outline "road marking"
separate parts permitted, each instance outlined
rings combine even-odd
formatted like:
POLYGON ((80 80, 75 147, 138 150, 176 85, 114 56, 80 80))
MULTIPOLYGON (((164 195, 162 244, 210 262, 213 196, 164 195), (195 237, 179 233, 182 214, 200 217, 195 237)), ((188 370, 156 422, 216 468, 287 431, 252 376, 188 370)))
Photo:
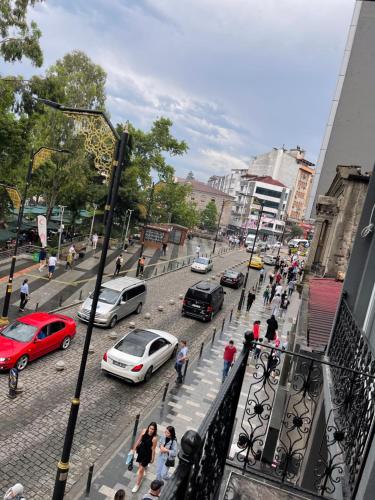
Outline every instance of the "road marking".
POLYGON ((179 418, 188 422, 192 421, 192 418, 184 415, 182 414, 177 414, 176 417, 177 420, 179 418))
POLYGON ((182 405, 172 402, 168 402, 168 405, 174 407, 178 409, 182 409, 183 407, 182 405))
POLYGON ((106 496, 106 500, 110 500, 114 498, 114 496, 116 493, 116 491, 111 488, 107 486, 103 485, 98 491, 102 494, 106 496))
POLYGON ((186 400, 185 403, 188 405, 193 406, 199 408, 200 406, 200 404, 190 400, 186 400))

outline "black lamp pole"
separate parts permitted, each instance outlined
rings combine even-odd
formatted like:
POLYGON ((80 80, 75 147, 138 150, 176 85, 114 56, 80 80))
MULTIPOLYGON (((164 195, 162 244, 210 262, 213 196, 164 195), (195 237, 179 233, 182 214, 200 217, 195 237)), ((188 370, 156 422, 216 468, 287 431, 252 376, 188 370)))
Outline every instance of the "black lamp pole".
POLYGON ((244 301, 245 297, 245 293, 248 279, 251 262, 253 256, 260 225, 263 212, 263 203, 259 202, 261 206, 261 209, 259 213, 258 218, 255 236, 253 243, 247 268, 247 270, 240 298, 238 305, 238 311, 241 311, 244 301))
POLYGON ((13 280, 16 262, 19 243, 19 237, 22 225, 23 214, 29 186, 31 182, 32 175, 35 157, 43 150, 46 150, 50 152, 69 153, 71 152, 67 150, 44 147, 42 147, 35 151, 31 152, 26 176, 26 180, 22 198, 17 218, 16 237, 15 245, 13 253, 5 296, 2 314, 0 317, 0 325, 5 325, 9 323, 8 315, 13 285, 13 280))
POLYGON ((225 203, 226 200, 223 200, 222 203, 222 205, 218 221, 216 233, 215 237, 214 244, 212 252, 213 255, 215 252, 217 242, 218 234, 220 228, 220 224, 222 216, 225 203))

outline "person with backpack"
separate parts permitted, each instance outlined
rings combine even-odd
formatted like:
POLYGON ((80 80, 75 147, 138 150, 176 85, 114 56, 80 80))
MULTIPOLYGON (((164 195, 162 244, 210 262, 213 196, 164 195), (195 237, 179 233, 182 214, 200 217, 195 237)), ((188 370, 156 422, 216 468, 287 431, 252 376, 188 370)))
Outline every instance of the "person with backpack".
POLYGON ((160 437, 159 444, 159 450, 160 452, 157 460, 156 469, 156 477, 158 481, 166 480, 170 480, 169 472, 169 468, 175 466, 175 459, 177 455, 177 440, 174 426, 167 426, 165 431, 165 435, 160 437))
POLYGON ((123 262, 123 258, 121 253, 117 258, 115 263, 115 267, 114 276, 119 275, 123 262))

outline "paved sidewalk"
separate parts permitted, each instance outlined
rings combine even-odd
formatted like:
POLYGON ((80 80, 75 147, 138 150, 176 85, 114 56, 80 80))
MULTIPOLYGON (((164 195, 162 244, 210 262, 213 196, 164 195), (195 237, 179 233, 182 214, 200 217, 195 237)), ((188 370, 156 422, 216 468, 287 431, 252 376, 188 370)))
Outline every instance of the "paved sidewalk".
MULTIPOLYGON (((224 331, 216 333, 215 341, 211 344, 211 338, 207 339, 201 360, 190 361, 186 378, 183 385, 173 385, 168 394, 165 403, 161 401, 162 393, 158 394, 159 401, 149 415, 142 415, 138 431, 146 427, 152 421, 156 421, 158 425, 158 435, 161 436, 168 425, 175 426, 178 442, 187 429, 197 430, 217 395, 221 386, 223 362, 223 349, 229 339, 233 339, 238 351, 241 351, 244 333, 256 319, 261 321, 261 336, 265 336, 266 322, 271 313, 271 308, 263 306, 263 285, 256 298, 249 313, 243 311, 239 316, 235 311, 231 323, 227 317, 224 331)), ((107 450, 107 457, 102 465, 97 464, 92 485, 90 498, 96 500, 108 500, 113 499, 115 492, 121 488, 125 489, 127 497, 139 499, 148 491, 150 483, 155 477, 157 463, 149 465, 147 475, 144 479, 140 489, 136 494, 132 494, 131 490, 135 483, 137 468, 135 463, 133 472, 128 472, 125 460, 130 447, 130 437, 125 440, 116 443, 112 449, 107 450)), ((291 303, 284 318, 279 319, 279 333, 282 343, 286 342, 288 334, 297 315, 299 304, 298 294, 294 293, 291 299, 291 303)), ((74 486, 66 498, 73 500, 84 498, 84 480, 74 486)), ((246 376, 239 405, 239 410, 243 410, 250 381, 250 376, 246 376)), ((251 358, 247 370, 248 375, 254 371, 254 362, 251 358)), ((133 429, 128 429, 126 434, 131 435, 133 429)))

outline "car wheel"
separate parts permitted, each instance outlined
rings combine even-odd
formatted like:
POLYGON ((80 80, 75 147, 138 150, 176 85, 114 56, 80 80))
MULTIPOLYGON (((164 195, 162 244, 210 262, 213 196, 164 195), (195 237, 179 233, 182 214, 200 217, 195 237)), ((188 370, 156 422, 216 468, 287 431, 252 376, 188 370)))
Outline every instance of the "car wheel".
POLYGON ((142 310, 142 303, 139 303, 135 312, 136 314, 140 314, 142 310))
POLYGON ((61 349, 64 350, 68 349, 68 346, 69 348, 71 342, 71 338, 70 336, 66 336, 63 340, 61 345, 61 349))
POLYGON ((28 364, 29 359, 27 355, 24 355, 20 357, 16 363, 16 365, 15 365, 18 371, 21 371, 25 369, 28 364))
POLYGON ((109 328, 114 328, 117 323, 117 316, 115 316, 117 315, 113 316, 109 324, 109 328))
POLYGON ((152 365, 147 371, 144 378, 144 382, 148 382, 151 378, 153 369, 152 365))
POLYGON ((171 355, 171 359, 173 359, 177 356, 178 346, 179 345, 176 345, 171 355))

